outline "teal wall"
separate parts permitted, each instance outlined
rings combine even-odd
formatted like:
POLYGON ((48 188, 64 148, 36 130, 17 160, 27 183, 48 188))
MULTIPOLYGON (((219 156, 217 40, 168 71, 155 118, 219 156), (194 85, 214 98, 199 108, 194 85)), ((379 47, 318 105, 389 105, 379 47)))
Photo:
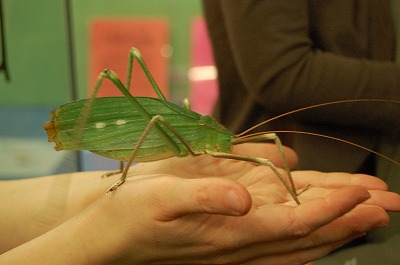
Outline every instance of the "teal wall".
MULTIPOLYGON (((5 26, 7 55, 11 80, 7 82, 4 75, 0 73, 0 106, 55 106, 69 101, 71 97, 71 84, 68 60, 67 39, 64 1, 60 0, 2 0, 5 26)), ((198 0, 73 0, 71 1, 74 29, 74 39, 77 80, 81 98, 85 96, 88 82, 88 46, 89 36, 88 29, 91 20, 96 17, 114 17, 164 18, 170 23, 170 43, 174 52, 170 60, 170 84, 171 98, 179 99, 187 95, 188 82, 186 77, 189 61, 189 45, 190 39, 189 30, 191 19, 201 14, 201 6, 198 0)))
POLYGON ((66 44, 64 29, 63 2, 50 0, 33 2, 28 0, 3 0, 3 17, 5 29, 7 58, 11 81, 6 83, 4 74, 0 75, 0 106, 9 105, 34 105, 53 104, 60 103, 64 100, 69 98, 66 44))
MULTIPOLYGON (((47 136, 43 128, 43 122, 49 120, 48 112, 55 107, 71 100, 71 81, 68 54, 65 0, 0 0, 2 4, 6 41, 7 59, 11 82, 6 81, 5 73, 0 72, 0 179, 26 178, 80 170, 116 169, 117 164, 114 160, 106 161, 83 152, 83 157, 79 158, 75 152, 55 152, 52 144, 47 142, 47 136), (83 166, 78 167, 78 160, 83 166)), ((88 82, 89 28, 92 18, 161 18, 169 22, 170 43, 174 54, 169 59, 170 99, 176 102, 181 102, 182 98, 187 96, 188 88, 187 72, 189 65, 190 24, 193 18, 201 14, 201 6, 198 0, 69 0, 72 7, 75 56, 74 68, 77 76, 77 84, 80 98, 86 97, 88 82)), ((0 53, 0 64, 3 59, 0 53)))

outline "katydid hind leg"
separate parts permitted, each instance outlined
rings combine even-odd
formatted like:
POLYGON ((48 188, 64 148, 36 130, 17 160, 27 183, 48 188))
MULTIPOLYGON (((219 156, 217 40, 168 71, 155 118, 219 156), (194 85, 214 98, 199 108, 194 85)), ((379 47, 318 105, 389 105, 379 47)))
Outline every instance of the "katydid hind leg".
MULTIPOLYGON (((96 83, 93 94, 84 108, 82 112, 83 119, 77 128, 82 128, 85 124, 89 115, 91 107, 96 96, 97 95, 102 83, 105 78, 110 80, 132 104, 132 105, 141 115, 145 119, 146 119, 149 123, 152 117, 147 111, 129 91, 123 84, 119 78, 116 73, 109 69, 104 69, 100 74, 96 83)), ((140 52, 136 48, 132 48, 130 51, 128 66, 129 73, 127 77, 127 86, 129 87, 130 83, 133 61, 134 58, 136 58, 146 75, 154 90, 157 94, 160 100, 166 100, 160 89, 158 87, 142 58, 140 52)), ((160 135, 169 146, 172 149, 176 149, 176 146, 171 138, 156 124, 155 127, 160 135)), ((78 134, 78 141, 82 135, 78 134)))
MULTIPOLYGON (((140 114, 143 118, 149 122, 151 121, 152 117, 149 113, 145 108, 145 107, 141 105, 137 99, 131 94, 129 92, 122 83, 118 76, 117 77, 116 73, 109 69, 107 69, 102 72, 103 77, 108 79, 113 82, 116 86, 124 95, 130 102, 132 105, 132 107, 136 109, 140 114)), ((155 127, 160 136, 171 149, 175 149, 175 152, 179 151, 176 146, 176 145, 168 134, 165 133, 160 126, 159 126, 156 122, 155 127)))
POLYGON ((157 97, 161 100, 166 101, 166 99, 162 92, 158 86, 150 72, 141 55, 141 54, 137 48, 133 47, 132 47, 129 53, 128 73, 127 88, 128 89, 129 89, 130 79, 132 71, 133 60, 134 58, 137 60, 146 76, 153 89, 157 95, 157 97))
POLYGON ((207 153, 215 157, 229 159, 252 162, 263 165, 269 167, 279 179, 285 187, 291 196, 298 205, 300 205, 300 202, 297 196, 298 195, 291 185, 292 184, 288 184, 284 177, 280 172, 278 169, 272 162, 265 158, 262 158, 246 156, 234 154, 217 152, 211 151, 207 151, 207 153))

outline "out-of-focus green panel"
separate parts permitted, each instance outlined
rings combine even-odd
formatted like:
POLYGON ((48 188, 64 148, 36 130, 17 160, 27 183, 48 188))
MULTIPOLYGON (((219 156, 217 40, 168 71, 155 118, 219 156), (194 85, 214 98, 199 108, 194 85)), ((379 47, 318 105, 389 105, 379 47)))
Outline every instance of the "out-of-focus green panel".
POLYGON ((0 74, 0 105, 52 105, 64 102, 69 98, 69 88, 67 64, 66 37, 64 21, 64 6, 62 1, 3 0, 3 17, 5 29, 5 45, 11 81, 7 82, 3 73, 0 74))
MULTIPOLYGON (((7 82, 4 73, 0 71, 0 157, 2 157, 0 165, 0 178, 14 178, 38 176, 73 171, 77 170, 75 153, 56 153, 47 141, 42 125, 48 118, 47 114, 52 108, 71 100, 71 84, 66 21, 66 3, 71 4, 75 55, 75 69, 80 98, 85 97, 88 83, 89 26, 91 20, 98 17, 123 18, 162 18, 168 21, 170 30, 170 44, 174 50, 170 62, 170 91, 171 99, 176 102, 186 96, 188 87, 187 72, 189 67, 190 29, 192 19, 201 14, 201 6, 199 0, 9 0, 1 0, 2 6, 7 60, 11 81, 7 82), (38 153, 43 157, 36 157, 38 153)), ((99 162, 85 155, 83 169, 99 170, 99 162)), ((100 166, 109 165, 101 168, 109 170, 114 167, 113 163, 101 160, 100 166)), ((0 64, 3 59, 0 53, 0 64)))
MULTIPOLYGON (((7 82, 3 73, 0 73, 0 106, 15 105, 13 106, 59 105, 70 100, 71 88, 67 44, 65 1, 61 0, 1 0, 3 4, 8 65, 11 77, 11 82, 7 82)), ((172 98, 180 98, 186 95, 188 86, 186 75, 189 64, 190 25, 192 18, 201 14, 201 6, 198 0, 119 0, 115 1, 105 0, 69 0, 72 7, 74 30, 74 39, 77 81, 81 97, 85 97, 88 83, 88 54, 89 26, 92 19, 97 17, 124 18, 165 18, 170 24, 170 43, 174 52, 171 58, 170 73, 171 84, 170 89, 172 98)))

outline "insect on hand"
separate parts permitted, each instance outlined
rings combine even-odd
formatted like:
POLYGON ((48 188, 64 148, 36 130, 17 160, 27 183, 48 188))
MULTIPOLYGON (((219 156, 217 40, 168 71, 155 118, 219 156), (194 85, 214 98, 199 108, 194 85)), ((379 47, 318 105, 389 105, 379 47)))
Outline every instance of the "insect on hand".
POLYGON ((190 110, 187 103, 183 108, 167 101, 151 75, 139 52, 136 48, 131 48, 129 55, 128 72, 126 85, 124 85, 112 70, 106 69, 100 74, 91 98, 71 102, 61 106, 51 112, 52 121, 46 122, 44 127, 47 132, 49 141, 55 143, 55 150, 87 150, 93 153, 121 161, 127 161, 126 166, 123 170, 121 178, 109 188, 108 192, 113 191, 125 181, 129 168, 133 162, 143 162, 159 160, 174 156, 179 157, 184 157, 189 155, 196 156, 207 154, 220 158, 248 161, 270 167, 285 187, 296 203, 300 204, 297 193, 280 140, 275 133, 268 133, 246 136, 237 136, 228 130, 211 117, 206 115, 205 116, 190 110), (274 140, 282 158, 286 175, 282 174, 269 160, 264 158, 244 156, 231 153, 233 145, 249 142, 258 142, 267 140, 274 140), (135 97, 129 93, 129 88, 134 58, 138 61, 157 95, 159 98, 135 97), (105 78, 111 80, 122 93, 124 97, 111 97, 95 98, 105 78))

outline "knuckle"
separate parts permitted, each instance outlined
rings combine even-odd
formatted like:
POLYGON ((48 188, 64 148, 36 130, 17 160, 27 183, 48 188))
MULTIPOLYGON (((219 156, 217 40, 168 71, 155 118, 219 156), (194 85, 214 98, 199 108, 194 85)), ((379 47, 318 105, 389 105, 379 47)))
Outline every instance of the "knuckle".
POLYGON ((214 200, 213 196, 211 196, 207 186, 203 185, 199 185, 196 189, 195 192, 195 196, 197 204, 203 209, 206 210, 210 210, 211 206, 215 203, 214 200))

